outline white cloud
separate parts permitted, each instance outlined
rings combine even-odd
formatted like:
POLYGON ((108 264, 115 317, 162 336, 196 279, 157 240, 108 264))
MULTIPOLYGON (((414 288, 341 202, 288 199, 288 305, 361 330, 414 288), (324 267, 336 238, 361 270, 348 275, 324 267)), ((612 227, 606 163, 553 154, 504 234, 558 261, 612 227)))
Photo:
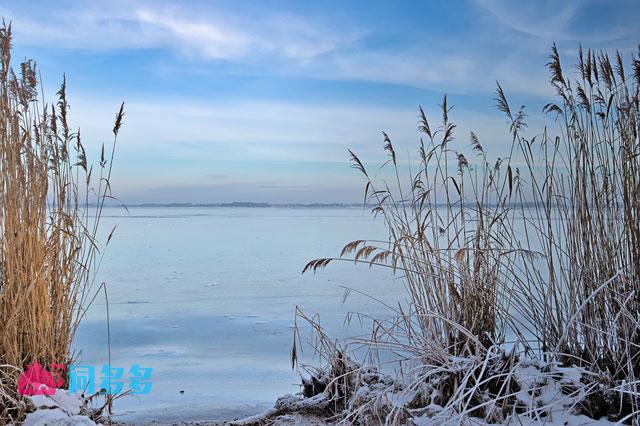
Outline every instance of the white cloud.
MULTIPOLYGON (((6 10, 2 13, 15 21, 16 43, 45 47, 93 50, 114 50, 167 48, 180 55, 186 55, 206 61, 222 60, 240 64, 255 63, 259 72, 334 80, 348 80, 395 84, 435 90, 448 93, 491 92, 500 70, 495 63, 505 64, 507 69, 516 69, 520 75, 528 74, 527 65, 519 66, 521 57, 497 61, 494 52, 478 49, 474 40, 430 40, 430 44, 418 43, 422 48, 413 47, 396 49, 364 47, 360 42, 369 32, 374 33, 375 29, 365 29, 352 22, 347 25, 328 24, 322 21, 281 11, 234 11, 218 10, 214 7, 203 10, 181 7, 165 2, 138 2, 135 7, 117 0, 113 3, 100 2, 83 4, 78 8, 54 9, 46 19, 26 13, 19 15, 6 10)), ((532 93, 540 88, 540 84, 518 84, 516 90, 532 93)))
POLYGON ((15 43, 44 47, 91 50, 119 50, 167 48, 178 54, 205 60, 222 60, 241 64, 256 63, 262 72, 334 80, 349 80, 396 84, 456 93, 493 90, 493 78, 483 71, 492 65, 470 46, 435 40, 425 49, 387 49, 364 47, 359 43, 367 34, 375 32, 374 28, 366 29, 353 22, 343 26, 281 11, 263 11, 258 18, 256 10, 231 13, 213 8, 204 10, 190 9, 165 2, 138 2, 135 7, 117 0, 113 3, 95 2, 68 9, 55 9, 46 17, 26 13, 19 15, 8 10, 0 10, 6 16, 14 21, 15 43))
MULTIPOLYGON (((185 66, 209 67, 212 61, 227 61, 256 74, 309 77, 330 80, 349 80, 396 84, 450 93, 492 92, 497 78, 510 92, 545 96, 550 94, 544 63, 552 40, 567 40, 566 47, 575 48, 578 40, 597 44, 623 36, 636 36, 633 29, 610 25, 603 31, 575 28, 575 18, 589 3, 545 1, 520 4, 517 8, 503 0, 472 0, 480 7, 468 9, 478 14, 471 27, 472 36, 452 33, 450 37, 433 38, 426 32, 424 37, 405 42, 405 46, 386 47, 367 45, 367 37, 385 34, 375 27, 362 27, 357 18, 340 19, 331 14, 324 18, 318 15, 302 16, 256 5, 223 9, 214 4, 199 5, 145 0, 132 4, 122 0, 76 3, 69 7, 54 8, 46 13, 13 12, 8 6, 0 7, 2 15, 13 20, 17 44, 28 44, 40 47, 61 47, 70 49, 113 50, 164 48, 202 61, 185 66)), ((614 42, 612 47, 626 47, 614 42)))
POLYGON ((137 10, 135 16, 138 22, 151 26, 163 33, 163 43, 178 52, 191 51, 206 59, 233 59, 253 60, 265 57, 291 59, 303 63, 317 56, 333 50, 343 36, 317 24, 293 15, 282 13, 273 13, 254 21, 247 17, 230 16, 202 18, 193 16, 174 9, 161 9, 160 11, 142 8, 137 10))
POLYGON ((116 0, 112 2, 79 3, 70 8, 54 8, 45 15, 18 13, 10 7, 0 7, 1 16, 13 22, 15 41, 21 44, 42 47, 90 50, 117 50, 159 48, 168 48, 179 54, 189 54, 205 59, 222 59, 252 61, 266 57, 287 59, 303 63, 316 56, 332 50, 342 41, 352 40, 357 37, 356 33, 337 32, 317 22, 287 13, 268 12, 258 16, 232 14, 212 8, 205 10, 182 7, 166 2, 138 2, 134 8, 129 3, 116 0))
POLYGON ((162 34, 162 40, 157 40, 158 44, 166 44, 177 50, 183 48, 196 50, 203 56, 210 59, 224 59, 244 56, 255 42, 249 34, 211 22, 201 22, 190 19, 179 19, 169 13, 160 13, 145 9, 138 9, 135 14, 136 20, 144 25, 149 25, 159 30, 159 34, 162 34))

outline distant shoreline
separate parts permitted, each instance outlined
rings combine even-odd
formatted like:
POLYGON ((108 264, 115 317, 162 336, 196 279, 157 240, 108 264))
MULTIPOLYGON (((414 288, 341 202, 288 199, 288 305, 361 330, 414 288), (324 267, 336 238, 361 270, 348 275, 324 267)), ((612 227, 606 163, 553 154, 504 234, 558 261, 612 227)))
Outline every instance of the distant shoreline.
MULTIPOLYGON (((252 202, 232 202, 228 203, 146 203, 124 204, 128 208, 364 208, 373 207, 360 203, 347 204, 339 203, 286 203, 280 204, 252 202)), ((122 207, 123 204, 105 204, 105 207, 122 207)))
MULTIPOLYGON (((132 204, 122 203, 113 203, 105 204, 105 207, 147 208, 349 208, 370 209, 376 207, 374 204, 352 203, 274 203, 248 202, 230 202, 228 203, 136 203, 132 204)), ((522 205, 518 204, 508 204, 503 207, 507 208, 534 207, 533 203, 525 202, 522 205)), ((446 208, 447 204, 436 204, 435 208, 446 208)), ((493 208, 497 206, 491 204, 484 207, 493 208)), ((95 203, 90 203, 89 207, 95 207, 95 203)))

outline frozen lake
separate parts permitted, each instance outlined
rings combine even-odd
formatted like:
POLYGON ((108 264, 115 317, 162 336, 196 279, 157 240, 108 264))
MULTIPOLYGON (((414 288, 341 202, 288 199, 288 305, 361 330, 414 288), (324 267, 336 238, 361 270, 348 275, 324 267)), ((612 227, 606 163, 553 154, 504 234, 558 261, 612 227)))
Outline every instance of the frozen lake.
MULTIPOLYGON (((129 213, 120 208, 106 208, 103 217, 104 236, 117 224, 117 229, 104 257, 98 282, 105 281, 108 289, 110 313, 112 366, 128 369, 134 364, 154 368, 151 394, 120 399, 115 403, 116 419, 135 421, 164 420, 228 419, 258 413, 272 406, 278 396, 299 391, 299 374, 290 368, 290 351, 293 335, 292 327, 296 304, 309 314, 320 313, 320 321, 331 335, 345 336, 344 318, 347 312, 353 311, 382 316, 389 312, 375 302, 354 294, 342 305, 344 285, 392 302, 404 297, 402 281, 393 278, 388 271, 345 262, 333 264, 316 274, 301 275, 302 268, 312 258, 336 256, 346 242, 361 238, 385 239, 383 223, 372 219, 368 211, 357 208, 226 208, 131 208, 129 213)), ((105 298, 100 294, 80 328, 75 345, 79 364, 99 367, 108 362, 105 298)), ((352 324, 350 334, 360 332, 352 324)), ((311 348, 305 347, 305 355, 311 356, 311 348)))

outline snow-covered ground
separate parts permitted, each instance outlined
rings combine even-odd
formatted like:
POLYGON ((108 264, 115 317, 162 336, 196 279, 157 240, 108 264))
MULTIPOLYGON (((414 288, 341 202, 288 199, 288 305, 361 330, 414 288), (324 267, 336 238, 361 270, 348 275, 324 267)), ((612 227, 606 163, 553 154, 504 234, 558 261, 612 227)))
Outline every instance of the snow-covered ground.
POLYGON ((31 402, 35 411, 28 413, 26 418, 22 424, 25 426, 43 426, 47 425, 56 426, 70 425, 91 426, 97 425, 88 417, 88 413, 83 399, 77 395, 71 394, 67 390, 57 389, 55 395, 36 395, 27 397, 31 402))
MULTIPOLYGON (((594 419, 581 413, 581 407, 588 404, 586 397, 588 392, 594 389, 593 375, 580 367, 562 367, 555 363, 547 363, 521 355, 511 370, 499 374, 502 381, 499 385, 518 390, 513 394, 507 393, 510 398, 511 413, 504 414, 501 404, 505 399, 492 399, 486 391, 474 385, 462 389, 466 397, 453 401, 449 400, 444 406, 436 404, 440 392, 433 385, 445 376, 432 377, 435 381, 419 381, 408 383, 371 369, 363 369, 356 364, 350 362, 349 372, 339 377, 349 377, 345 383, 353 383, 353 388, 346 402, 340 398, 332 400, 335 390, 328 387, 323 391, 312 396, 287 395, 278 399, 274 407, 261 415, 249 417, 231 424, 235 426, 243 426, 267 424, 282 425, 294 424, 303 425, 332 424, 405 424, 419 426, 464 425, 489 426, 508 425, 535 426, 576 426, 581 425, 612 426, 631 419, 625 417, 617 423, 604 418, 594 419), (477 407, 484 407, 487 417, 481 418, 473 417, 477 407), (476 402, 468 404, 472 399, 472 391, 476 402)), ((332 379, 331 369, 326 369, 314 383, 330 383, 332 379)), ((458 363, 460 367, 474 367, 474 360, 470 358, 458 363)), ((449 373, 456 373, 453 368, 449 373)))

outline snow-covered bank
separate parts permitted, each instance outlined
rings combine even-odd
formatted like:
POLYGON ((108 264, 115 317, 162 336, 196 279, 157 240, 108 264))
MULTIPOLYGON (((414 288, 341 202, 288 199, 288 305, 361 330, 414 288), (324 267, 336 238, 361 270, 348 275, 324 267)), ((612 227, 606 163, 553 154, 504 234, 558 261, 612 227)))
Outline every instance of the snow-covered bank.
POLYGON ((496 425, 559 426, 634 424, 638 419, 638 413, 621 414, 623 399, 619 389, 606 387, 595 374, 576 366, 563 366, 556 362, 545 362, 538 359, 501 353, 494 357, 486 357, 483 366, 484 372, 479 372, 477 359, 458 359, 447 368, 430 366, 422 368, 418 380, 396 379, 373 368, 364 368, 344 358, 339 368, 333 367, 310 379, 303 381, 304 391, 297 395, 287 395, 278 399, 274 407, 263 414, 231 422, 231 426, 349 424, 367 425, 388 424, 424 426, 451 425, 467 425, 490 426, 496 425), (452 379, 458 381, 458 390, 447 400, 443 400, 442 385, 452 379), (507 361, 508 370, 498 367, 499 361, 507 361), (472 377, 478 380, 474 383, 468 383, 472 377), (515 362, 508 362, 510 355, 515 362), (497 387, 503 391, 491 390, 497 387))
POLYGON ((78 395, 74 395, 63 389, 57 389, 55 395, 36 395, 27 397, 32 411, 28 413, 22 424, 24 426, 57 425, 57 426, 68 425, 72 425, 95 426, 96 424, 90 417, 90 413, 83 398, 78 395))

